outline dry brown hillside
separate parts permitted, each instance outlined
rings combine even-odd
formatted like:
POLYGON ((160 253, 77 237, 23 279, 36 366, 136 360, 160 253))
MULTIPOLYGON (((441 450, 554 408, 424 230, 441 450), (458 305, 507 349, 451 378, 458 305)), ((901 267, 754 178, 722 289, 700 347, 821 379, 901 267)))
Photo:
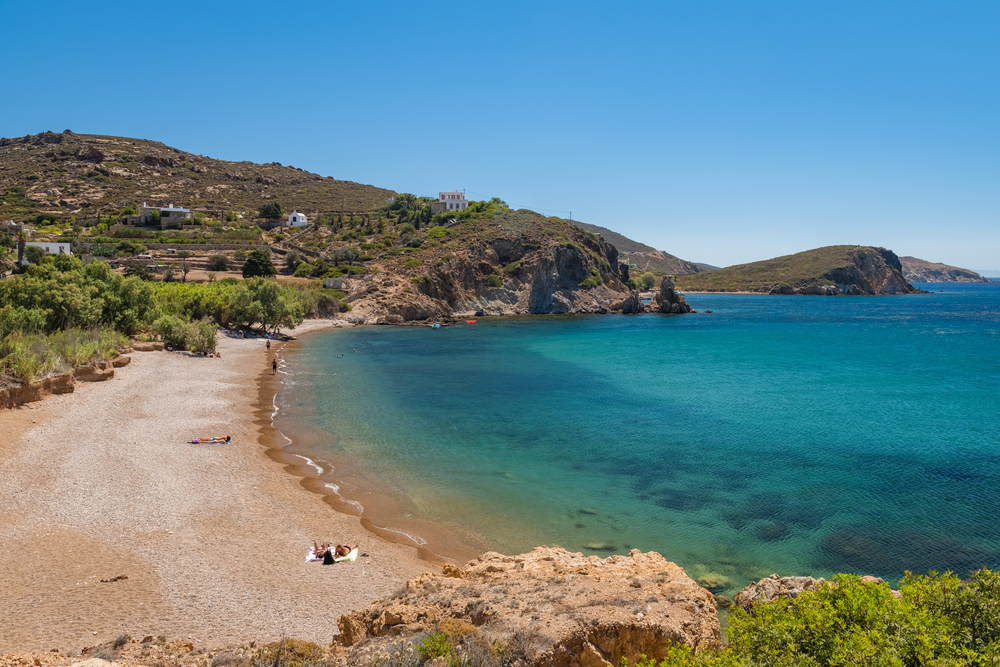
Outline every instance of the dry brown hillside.
POLYGON ((77 134, 67 130, 60 133, 47 132, 13 139, 0 138, 0 220, 35 221, 40 214, 55 220, 80 219, 119 214, 121 210, 144 202, 164 206, 169 204, 218 213, 229 211, 255 213, 262 204, 274 199, 290 212, 293 208, 312 216, 337 212, 366 212, 383 205, 395 194, 391 190, 341 180, 274 163, 231 162, 188 153, 159 142, 125 137, 77 134))

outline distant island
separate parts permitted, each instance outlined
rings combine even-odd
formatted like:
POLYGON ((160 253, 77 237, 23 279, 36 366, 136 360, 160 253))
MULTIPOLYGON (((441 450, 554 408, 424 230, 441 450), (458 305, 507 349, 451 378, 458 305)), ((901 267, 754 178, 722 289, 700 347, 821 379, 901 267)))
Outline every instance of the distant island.
POLYGON ((903 269, 903 274, 908 282, 942 282, 985 283, 992 282, 987 278, 971 270, 939 263, 935 263, 909 256, 903 256, 899 258, 903 269))
POLYGON ((891 250, 876 247, 843 245, 825 247, 757 262, 732 266, 705 273, 677 276, 677 287, 684 291, 776 294, 781 295, 874 295, 907 294, 918 292, 903 276, 900 260, 891 250))

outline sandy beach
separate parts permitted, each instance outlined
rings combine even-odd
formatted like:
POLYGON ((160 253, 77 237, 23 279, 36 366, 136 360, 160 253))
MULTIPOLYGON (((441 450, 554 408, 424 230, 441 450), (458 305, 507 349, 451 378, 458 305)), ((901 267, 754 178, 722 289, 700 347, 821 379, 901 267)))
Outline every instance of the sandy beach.
MULTIPOLYGON (((124 634, 180 637, 207 648, 293 636, 326 645, 337 632, 336 617, 396 591, 409 577, 435 568, 410 547, 383 540, 363 528, 358 518, 338 513, 269 456, 260 436, 267 430, 257 405, 259 386, 280 343, 267 356, 262 339, 219 338, 223 359, 209 359, 182 352, 134 352, 131 365, 118 369, 112 381, 77 385, 76 391, 0 414, 0 652, 51 650, 74 652, 124 634), (304 561, 314 539, 359 543, 362 556, 354 563, 329 566, 304 561), (191 444, 191 438, 232 435, 230 445, 191 444)), ((308 322, 293 333, 327 326, 321 322, 308 322)))

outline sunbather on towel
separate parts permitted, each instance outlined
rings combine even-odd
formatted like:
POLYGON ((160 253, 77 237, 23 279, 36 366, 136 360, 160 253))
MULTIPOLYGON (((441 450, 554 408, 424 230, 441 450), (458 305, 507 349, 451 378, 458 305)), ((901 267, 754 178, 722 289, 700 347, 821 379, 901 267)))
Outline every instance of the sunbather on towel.
POLYGON ((223 437, 201 438, 196 438, 191 441, 194 444, 225 444, 231 442, 231 436, 227 436, 223 437))
POLYGON ((343 557, 348 555, 354 549, 359 545, 350 546, 345 544, 343 545, 338 545, 335 549, 335 557, 343 557))

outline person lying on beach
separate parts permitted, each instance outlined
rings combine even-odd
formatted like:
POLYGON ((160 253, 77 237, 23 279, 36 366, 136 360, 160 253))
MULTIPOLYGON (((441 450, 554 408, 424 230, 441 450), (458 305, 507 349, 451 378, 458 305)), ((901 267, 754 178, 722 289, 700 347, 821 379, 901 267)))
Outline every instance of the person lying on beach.
POLYGON ((358 545, 350 546, 345 544, 336 546, 333 554, 337 557, 343 557, 348 555, 352 550, 357 548, 358 545))
POLYGON ((223 437, 201 438, 192 439, 192 444, 226 444, 231 442, 231 436, 227 436, 223 437))

